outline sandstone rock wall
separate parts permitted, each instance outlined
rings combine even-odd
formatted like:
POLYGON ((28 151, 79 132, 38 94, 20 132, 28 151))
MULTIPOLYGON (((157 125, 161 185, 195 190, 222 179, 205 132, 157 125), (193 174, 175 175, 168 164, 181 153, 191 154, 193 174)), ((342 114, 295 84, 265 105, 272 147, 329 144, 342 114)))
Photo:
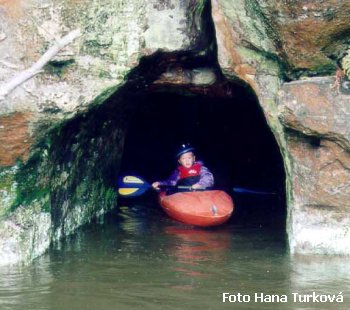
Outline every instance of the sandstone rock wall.
POLYGON ((0 85, 30 66, 59 38, 73 29, 81 29, 82 35, 47 64, 42 72, 17 88, 0 103, 0 214, 2 218, 0 229, 1 262, 29 260, 43 252, 51 240, 72 232, 77 227, 109 209, 115 200, 107 171, 117 172, 122 152, 128 114, 123 99, 133 70, 142 64, 144 57, 158 59, 152 64, 143 68, 142 76, 137 77, 144 87, 153 80, 146 75, 152 75, 157 84, 188 84, 198 92, 202 84, 217 82, 217 70, 202 64, 201 70, 167 66, 172 57, 178 62, 185 61, 185 53, 192 53, 192 57, 202 57, 209 51, 217 51, 218 65, 228 80, 249 85, 257 95, 263 111, 279 145, 285 163, 288 207, 288 232, 292 252, 305 253, 350 253, 347 226, 350 220, 346 213, 349 199, 349 130, 347 126, 349 115, 346 95, 337 93, 332 87, 334 78, 303 80, 289 84, 284 81, 335 73, 337 62, 348 48, 350 6, 348 1, 316 1, 211 0, 211 16, 215 30, 216 42, 212 42, 201 18, 206 1, 198 0, 153 0, 149 1, 101 0, 0 0, 0 85), (101 208, 95 208, 95 199, 102 199, 101 208), (22 214, 28 214, 28 219, 21 224, 22 214), (107 151, 112 154, 107 160, 103 155, 107 151), (17 238, 9 238, 16 230, 17 238), (168 58, 156 58, 167 53, 168 58), (39 230, 41 220, 45 229, 39 230), (95 162, 103 165, 96 169, 95 162), (109 145, 111 139, 117 143, 109 145))
POLYGON ((335 78, 311 78, 292 83, 282 83, 287 77, 295 79, 303 75, 315 76, 330 73, 335 74, 336 63, 344 54, 347 48, 349 25, 347 19, 350 7, 347 1, 328 1, 316 3, 312 1, 298 1, 291 3, 283 1, 240 1, 212 0, 212 11, 218 46, 218 61, 225 75, 230 79, 239 78, 247 82, 256 92, 268 122, 279 144, 285 165, 288 207, 288 233, 292 253, 309 253, 350 254, 348 227, 350 219, 347 212, 349 197, 349 132, 348 123, 350 119, 347 95, 339 93, 335 78))
POLYGON ((53 45, 56 39, 61 37, 66 33, 77 28, 81 29, 83 35, 75 42, 60 52, 46 68, 44 72, 15 90, 0 107, 0 113, 27 110, 42 113, 53 111, 63 113, 75 112, 78 108, 82 109, 90 104, 94 98, 110 87, 121 84, 129 70, 137 65, 142 56, 149 55, 160 49, 164 51, 188 50, 194 48, 199 26, 189 16, 191 9, 190 0, 174 1, 146 1, 102 0, 86 1, 56 0, 32 1, 2 1, 0 13, 3 38, 0 42, 0 82, 5 81, 37 60, 49 46, 53 45))
POLYGON ((0 0, 0 86, 36 62, 46 50, 67 33, 75 29, 80 29, 82 34, 79 38, 62 50, 45 66, 43 71, 18 87, 0 103, 0 264, 29 261, 44 251, 50 242, 72 232, 79 226, 110 209, 115 203, 115 190, 111 180, 111 174, 116 175, 123 148, 126 113, 121 110, 122 100, 119 93, 132 69, 139 65, 141 59, 157 52, 187 52, 195 50, 202 37, 201 6, 194 0, 165 0, 137 1, 113 0, 44 0, 14 1, 0 0), (25 210, 33 210, 27 218, 18 214, 27 214, 25 210), (105 102, 114 94, 109 104, 105 102), (102 111, 98 107, 103 103, 102 111))
POLYGON ((348 212, 350 205, 350 129, 349 125, 350 115, 349 96, 338 92, 334 87, 334 78, 324 77, 284 84, 280 92, 279 101, 279 117, 286 130, 288 153, 290 159, 292 172, 291 187, 293 196, 288 225, 291 252, 311 253, 348 254, 350 249, 350 237, 349 230, 350 218, 348 212))

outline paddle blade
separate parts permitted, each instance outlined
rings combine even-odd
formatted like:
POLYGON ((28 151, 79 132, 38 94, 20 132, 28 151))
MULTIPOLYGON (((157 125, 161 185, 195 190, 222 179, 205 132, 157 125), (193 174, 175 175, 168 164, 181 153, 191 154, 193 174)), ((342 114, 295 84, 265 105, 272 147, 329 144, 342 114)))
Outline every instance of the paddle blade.
POLYGON ((141 178, 136 176, 126 175, 128 176, 123 176, 118 179, 118 188, 141 188, 145 187, 147 188, 151 186, 141 178))
POLYGON ((118 193, 122 196, 131 197, 139 196, 143 194, 148 188, 144 187, 138 188, 127 188, 121 187, 118 189, 118 193))
POLYGON ((128 176, 122 176, 124 177, 120 178, 120 183, 125 184, 146 184, 146 182, 141 178, 140 177, 127 175, 128 176))
POLYGON ((141 178, 136 176, 127 175, 120 178, 119 177, 118 184, 118 192, 121 196, 125 196, 132 197, 141 195, 152 186, 146 182, 141 178))

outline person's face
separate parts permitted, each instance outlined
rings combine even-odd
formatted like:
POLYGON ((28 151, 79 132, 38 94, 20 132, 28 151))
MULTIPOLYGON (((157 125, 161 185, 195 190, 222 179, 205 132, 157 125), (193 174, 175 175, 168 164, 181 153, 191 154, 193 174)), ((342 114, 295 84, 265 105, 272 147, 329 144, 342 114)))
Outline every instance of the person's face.
POLYGON ((193 153, 192 152, 188 152, 181 155, 178 161, 181 165, 187 168, 191 167, 194 163, 195 161, 195 157, 193 153))

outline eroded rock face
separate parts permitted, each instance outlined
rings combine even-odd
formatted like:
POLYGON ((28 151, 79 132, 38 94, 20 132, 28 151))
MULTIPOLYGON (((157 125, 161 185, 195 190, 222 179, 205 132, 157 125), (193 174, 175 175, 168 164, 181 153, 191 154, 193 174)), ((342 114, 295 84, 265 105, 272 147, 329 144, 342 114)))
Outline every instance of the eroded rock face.
MULTIPOLYGON (((347 42, 349 29, 348 17, 350 12, 350 3, 346 1, 284 1, 278 0, 270 1, 258 0, 246 1, 212 0, 214 22, 218 31, 219 55, 224 68, 237 66, 241 64, 250 65, 254 57, 249 57, 248 53, 262 55, 267 58, 278 60, 283 67, 284 73, 293 78, 303 75, 323 75, 334 72, 336 65, 336 61, 342 57, 348 48, 347 42), (223 40, 230 37, 230 42, 223 40), (224 56, 231 53, 230 57, 224 56), (245 56, 241 57, 246 50, 245 56)), ((234 70, 238 73, 239 67, 234 70)))
POLYGON ((49 213, 41 212, 41 208, 40 204, 29 207, 21 207, 7 219, 1 223, 0 230, 0 265, 16 264, 25 262, 29 262, 45 252, 51 243, 51 236, 52 232, 51 225, 51 217, 49 213))
POLYGON ((275 101, 278 90, 281 84, 282 69, 279 60, 276 56, 278 53, 273 40, 270 36, 261 14, 257 14, 256 7, 251 7, 248 1, 240 0, 232 2, 227 0, 212 0, 212 13, 215 29, 218 48, 218 60, 221 68, 226 77, 233 80, 238 78, 250 85, 257 95, 262 106, 268 122, 273 130, 280 145, 283 149, 283 132, 282 128, 277 120, 277 114, 275 101))
POLYGON ((200 52, 202 19, 194 0, 162 1, 87 0, 9 1, 0 1, 0 86, 36 62, 50 46, 54 45, 56 39, 75 29, 80 29, 82 34, 79 38, 62 50, 45 66, 43 71, 18 87, 0 103, 0 264, 29 261, 44 251, 50 242, 73 232, 76 228, 107 211, 115 205, 116 195, 113 180, 116 176, 123 148, 127 113, 123 107, 122 91, 128 74, 139 64, 141 59, 157 53, 200 52), (113 98, 106 102, 114 94, 113 98))
POLYGON ((230 79, 240 78, 248 83, 256 92, 268 122, 280 147, 285 162, 288 207, 288 229, 291 251, 295 253, 311 253, 350 254, 348 227, 350 219, 347 212, 349 197, 349 108, 347 95, 339 93, 334 78, 318 78, 283 84, 283 76, 289 76, 295 79, 302 74, 311 76, 336 72, 335 58, 339 60, 347 49, 346 43, 349 27, 348 18, 350 7, 347 1, 296 1, 292 2, 280 1, 244 1, 212 0, 212 12, 218 47, 218 61, 226 77, 230 79))
POLYGON ((43 112, 55 111, 56 113, 75 112, 77 108, 81 109, 91 103, 95 97, 110 87, 120 85, 128 71, 137 65, 142 56, 150 55, 159 49, 166 51, 184 51, 194 49, 198 35, 199 25, 191 17, 191 4, 189 0, 179 1, 114 1, 110 0, 96 1, 51 0, 43 2, 32 1, 6 1, 1 3, 0 11, 2 40, 0 42, 0 82, 5 81, 38 60, 47 48, 55 43, 55 39, 72 30, 78 28, 82 30, 82 36, 72 44, 60 52, 46 68, 44 72, 15 90, 1 107, 0 113, 24 110, 43 112))
MULTIPOLYGON (((215 30, 216 44, 206 37, 211 34, 203 26, 203 1, 179 0, 126 1, 122 0, 54 0, 40 1, 2 0, 0 4, 0 85, 35 62, 56 39, 76 28, 81 29, 83 35, 57 54, 42 72, 17 88, 0 103, 0 181, 1 217, 6 220, 0 228, 0 237, 13 230, 18 233, 9 246, 15 251, 2 252, 0 263, 14 259, 27 261, 42 253, 50 241, 72 232, 77 227, 109 209, 116 200, 110 182, 111 173, 116 174, 123 149, 127 115, 123 97, 129 86, 125 79, 136 66, 142 67, 142 57, 155 58, 154 64, 143 70, 142 87, 180 86, 194 92, 205 93, 210 85, 219 96, 229 92, 219 80, 218 70, 202 63, 198 68, 172 65, 185 62, 188 55, 202 57, 217 46, 218 63, 226 79, 247 83, 255 91, 265 115, 279 145, 285 162, 288 205, 288 231, 292 252, 305 253, 350 253, 347 226, 350 220, 345 211, 349 200, 349 130, 346 124, 350 118, 346 95, 339 95, 331 86, 335 79, 319 79, 283 84, 284 78, 297 79, 302 75, 311 76, 332 72, 336 69, 335 59, 339 59, 348 47, 350 4, 346 1, 317 1, 211 0, 211 12, 215 30), (26 213, 28 219, 26 226, 16 222, 26 213), (45 229, 37 230, 41 220, 45 229), (28 240, 20 244, 15 240, 28 240), (32 210, 30 214, 22 210, 32 210), (11 214, 14 207, 18 210, 11 214)), ((1 249, 8 248, 9 243, 0 243, 1 249)), ((130 92, 138 90, 131 87, 130 92)))
POLYGON ((339 93, 334 87, 334 78, 315 78, 308 81, 302 81, 284 84, 281 90, 279 98, 279 118, 286 129, 287 143, 292 172, 292 207, 288 225, 291 248, 292 252, 313 253, 348 254, 350 249, 350 236, 349 229, 350 219, 348 212, 350 205, 350 129, 349 125, 350 115, 349 96, 339 93))
POLYGON ((268 23, 273 31, 275 44, 279 55, 286 60, 290 69, 300 73, 307 71, 306 75, 315 74, 323 74, 331 72, 335 67, 335 60, 340 58, 347 49, 346 39, 350 26, 348 22, 348 18, 350 11, 350 3, 347 1, 285 1, 278 0, 274 1, 264 1, 258 0, 259 8, 268 21, 268 23))

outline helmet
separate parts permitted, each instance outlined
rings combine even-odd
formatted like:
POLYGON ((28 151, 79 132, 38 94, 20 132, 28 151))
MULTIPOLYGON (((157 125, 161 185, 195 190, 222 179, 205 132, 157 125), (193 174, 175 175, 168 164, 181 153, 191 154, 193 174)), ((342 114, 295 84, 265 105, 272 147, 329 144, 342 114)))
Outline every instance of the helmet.
POLYGON ((178 150, 176 154, 177 159, 178 158, 183 154, 188 152, 192 152, 196 149, 193 147, 192 147, 190 143, 185 143, 181 145, 178 150))

